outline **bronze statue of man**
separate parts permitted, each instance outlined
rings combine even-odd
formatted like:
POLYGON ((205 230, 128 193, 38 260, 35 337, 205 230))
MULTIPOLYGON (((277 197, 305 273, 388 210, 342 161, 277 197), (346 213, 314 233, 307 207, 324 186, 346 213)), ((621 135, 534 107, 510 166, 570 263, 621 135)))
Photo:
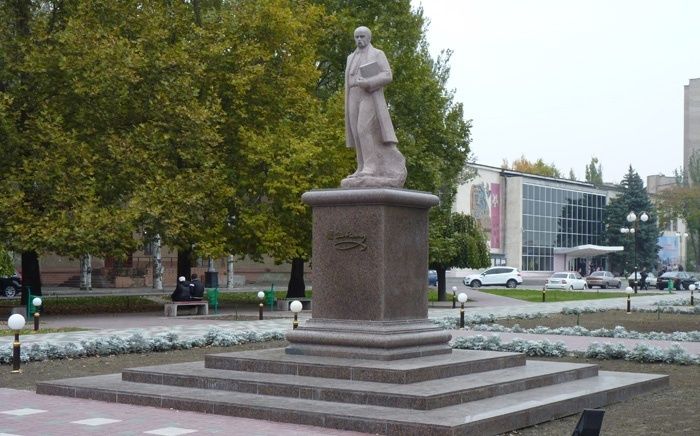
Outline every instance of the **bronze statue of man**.
POLYGON ((355 148, 357 160, 357 171, 341 181, 341 187, 389 187, 402 188, 406 177, 405 159, 396 146, 398 141, 394 131, 384 95, 383 88, 392 81, 392 73, 384 52, 371 45, 371 31, 362 25, 353 32, 357 49, 348 56, 345 73, 345 109, 346 143, 348 147, 355 148))

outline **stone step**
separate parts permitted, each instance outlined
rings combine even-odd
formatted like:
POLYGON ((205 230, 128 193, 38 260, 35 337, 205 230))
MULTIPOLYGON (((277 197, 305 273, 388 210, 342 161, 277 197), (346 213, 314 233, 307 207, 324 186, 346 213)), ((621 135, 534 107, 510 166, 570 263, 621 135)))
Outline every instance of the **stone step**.
POLYGON ((205 355, 205 367, 211 369, 220 369, 249 372, 282 374, 363 381, 404 384, 520 366, 525 365, 525 355, 520 353, 473 350, 455 350, 451 353, 407 359, 388 361, 314 356, 293 354, 286 354, 284 348, 260 350, 205 355))
POLYGON ((269 420, 380 434, 399 435, 416 435, 497 434, 577 413, 583 409, 601 407, 653 389, 668 386, 668 376, 651 374, 617 373, 601 371, 597 376, 498 396, 431 410, 417 410, 282 397, 227 391, 141 383, 123 381, 120 374, 115 374, 37 383, 37 393, 99 400, 104 401, 269 420))
POLYGON ((445 379, 431 380, 409 384, 396 384, 310 377, 283 374, 257 373, 204 368, 203 362, 196 362, 127 369, 122 372, 122 380, 132 382, 170 385, 174 386, 242 392, 257 394, 347 403, 375 405, 422 410, 428 410, 554 384, 595 376, 598 372, 598 365, 537 361, 527 361, 525 366, 457 376, 445 379))

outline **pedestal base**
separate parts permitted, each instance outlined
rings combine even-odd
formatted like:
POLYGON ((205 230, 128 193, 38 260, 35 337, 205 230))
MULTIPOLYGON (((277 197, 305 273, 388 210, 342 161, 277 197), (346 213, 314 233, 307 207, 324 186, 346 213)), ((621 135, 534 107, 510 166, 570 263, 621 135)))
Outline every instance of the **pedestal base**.
POLYGON ((394 360, 450 353, 452 348, 448 345, 451 335, 425 319, 397 321, 356 321, 317 319, 310 319, 301 327, 287 334, 287 340, 291 343, 286 349, 286 354, 295 354, 363 359, 394 360))

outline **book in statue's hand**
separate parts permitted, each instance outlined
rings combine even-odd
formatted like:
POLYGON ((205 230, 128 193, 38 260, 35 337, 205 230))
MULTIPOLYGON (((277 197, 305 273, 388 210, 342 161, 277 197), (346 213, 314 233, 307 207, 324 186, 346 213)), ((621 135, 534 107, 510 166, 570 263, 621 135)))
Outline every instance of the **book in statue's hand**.
POLYGON ((365 78, 369 78, 375 76, 381 71, 377 62, 371 62, 360 66, 360 72, 362 77, 365 78))

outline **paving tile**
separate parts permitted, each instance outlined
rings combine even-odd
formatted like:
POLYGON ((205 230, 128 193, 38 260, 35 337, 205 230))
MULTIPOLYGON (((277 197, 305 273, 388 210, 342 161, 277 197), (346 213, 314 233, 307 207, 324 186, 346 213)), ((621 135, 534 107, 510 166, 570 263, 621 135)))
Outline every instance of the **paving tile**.
POLYGON ((21 409, 17 409, 5 411, 0 412, 1 413, 9 415, 18 416, 24 416, 47 412, 46 410, 27 408, 23 408, 21 409))
POLYGON ((75 424, 91 426, 98 426, 120 422, 123 420, 104 418, 92 418, 76 421, 71 421, 72 424, 75 424))
POLYGON ((176 436, 194 433, 198 430, 189 429, 174 427, 167 427, 143 432, 146 434, 150 434, 164 436, 176 436))

